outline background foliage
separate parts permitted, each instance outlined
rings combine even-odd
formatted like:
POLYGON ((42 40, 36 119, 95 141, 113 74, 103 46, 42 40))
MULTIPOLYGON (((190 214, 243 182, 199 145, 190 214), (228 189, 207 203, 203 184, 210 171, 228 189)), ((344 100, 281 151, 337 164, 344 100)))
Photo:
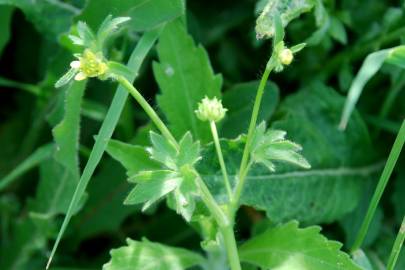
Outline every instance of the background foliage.
MULTIPOLYGON (((88 0, 46 1, 0 0, 0 269, 41 269, 44 265, 68 206, 101 124, 105 117, 116 88, 115 83, 90 80, 87 85, 75 82, 71 88, 54 89, 53 84, 66 70, 72 53, 78 50, 65 37, 74 21, 85 20, 95 29, 107 14, 132 16, 131 22, 109 51, 110 57, 116 61, 126 61, 143 32, 165 26, 156 45, 148 55, 139 71, 136 86, 161 111, 178 139, 188 130, 205 144, 210 139, 208 126, 197 120, 193 112, 197 103, 204 95, 221 97, 230 112, 219 128, 230 175, 236 174, 243 149, 239 134, 246 131, 258 81, 270 52, 270 42, 256 39, 254 29, 258 11, 265 1, 244 0, 234 1, 188 1, 185 17, 182 1, 153 0, 144 4, 139 0, 88 0), (187 32, 181 25, 186 20, 187 32)), ((283 73, 271 75, 271 82, 267 87, 259 118, 273 128, 286 130, 290 138, 303 146, 303 154, 313 167, 308 171, 280 165, 276 173, 271 174, 261 166, 255 166, 249 175, 237 221, 237 237, 243 240, 272 228, 264 234, 269 236, 276 231, 313 235, 320 238, 317 227, 299 230, 293 222, 277 228, 278 223, 296 219, 303 225, 320 225, 328 238, 350 245, 357 232, 396 133, 405 114, 405 71, 397 66, 382 62, 372 63, 378 71, 365 87, 345 132, 339 131, 338 127, 347 92, 365 57, 376 51, 401 45, 405 36, 404 1, 351 0, 319 0, 312 10, 289 24, 286 30, 286 40, 289 45, 307 41, 307 46, 283 73)), ((135 173, 140 170, 138 165, 125 163, 127 154, 142 155, 139 149, 121 141, 144 146, 150 144, 147 134, 151 128, 143 111, 132 101, 127 100, 108 151, 111 156, 104 156, 82 198, 55 259, 55 270, 99 269, 110 260, 110 249, 115 249, 112 254, 134 249, 141 245, 149 252, 158 254, 162 246, 149 241, 179 247, 171 251, 185 257, 180 267, 193 266, 187 258, 199 259, 200 244, 198 234, 162 202, 142 214, 139 206, 122 205, 132 187, 126 180, 125 170, 116 160, 135 173)), ((386 260, 405 210, 405 162, 402 154, 366 240, 365 250, 376 267, 386 260)), ((205 158, 197 166, 218 200, 224 199, 225 191, 221 186, 221 173, 212 145, 205 149, 205 158)), ((243 256, 243 246, 256 245, 254 238, 242 246, 242 255, 248 263, 252 254, 243 256)), ((405 256, 402 252, 396 269, 405 269, 405 256)), ((275 267, 264 260, 260 267, 275 267)))

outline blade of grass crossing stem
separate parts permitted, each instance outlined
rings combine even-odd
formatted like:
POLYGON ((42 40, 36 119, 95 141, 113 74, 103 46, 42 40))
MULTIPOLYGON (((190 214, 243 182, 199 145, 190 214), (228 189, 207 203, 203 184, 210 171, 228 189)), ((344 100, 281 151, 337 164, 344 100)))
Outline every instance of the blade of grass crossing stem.
MULTIPOLYGON (((69 208, 59 232, 47 264, 46 269, 48 269, 61 239, 66 228, 71 219, 73 210, 75 209, 81 197, 84 193, 88 183, 96 168, 104 152, 116 126, 128 96, 128 92, 123 87, 119 86, 115 94, 112 102, 105 119, 101 127, 95 143, 74 194, 69 206, 69 208)), ((131 56, 127 66, 133 73, 131 78, 126 78, 132 82, 135 78, 140 67, 145 57, 154 44, 160 33, 162 28, 145 33, 138 43, 131 56)))
POLYGON ((35 167, 43 161, 51 157, 53 152, 54 146, 53 144, 47 144, 39 148, 27 158, 23 161, 14 169, 10 173, 0 180, 0 192, 6 188, 15 181, 19 179, 19 177, 31 169, 35 167))
POLYGON ((402 221, 402 222, 402 223, 395 241, 389 258, 387 266, 387 270, 394 270, 396 263, 401 251, 401 249, 405 239, 405 215, 402 221))
POLYGON ((389 53, 389 48, 384 50, 378 51, 368 55, 362 65, 351 86, 349 90, 347 98, 344 107, 339 127, 342 131, 346 128, 348 121, 362 92, 366 83, 373 77, 383 64, 389 53))
POLYGON ((360 248, 366 236, 368 229, 376 210, 378 204, 380 200, 394 168, 401 151, 404 144, 405 138, 405 120, 403 120, 402 124, 391 151, 377 186, 373 196, 371 202, 356 239, 351 250, 352 253, 360 248))

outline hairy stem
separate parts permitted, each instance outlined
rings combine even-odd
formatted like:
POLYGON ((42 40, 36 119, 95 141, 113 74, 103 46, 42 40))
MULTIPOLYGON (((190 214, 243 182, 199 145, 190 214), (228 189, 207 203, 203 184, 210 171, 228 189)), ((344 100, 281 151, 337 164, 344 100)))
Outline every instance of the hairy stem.
MULTIPOLYGON (((177 141, 171 133, 167 127, 154 110, 139 92, 125 77, 119 76, 117 79, 120 84, 132 95, 141 106, 165 138, 171 142, 177 149, 179 149, 179 145, 177 141)), ((196 171, 197 175, 196 179, 201 191, 201 195, 204 202, 210 210, 216 219, 219 225, 225 225, 229 224, 228 218, 218 205, 207 187, 204 182, 196 171)))
POLYGON ((240 260, 239 257, 234 233, 232 224, 225 227, 221 228, 221 233, 224 239, 225 248, 226 248, 228 260, 231 270, 241 270, 240 260))
POLYGON ((248 165, 254 131, 256 127, 257 121, 258 116, 265 87, 269 76, 274 67, 274 61, 272 56, 267 64, 265 72, 264 72, 259 85, 254 105, 249 127, 246 142, 238 175, 238 179, 236 187, 234 196, 232 200, 232 211, 235 212, 242 192, 248 171, 249 167, 248 165))
POLYGON ((352 253, 353 252, 360 248, 365 238, 370 224, 375 213, 376 209, 384 191, 399 156, 405 140, 405 120, 404 120, 401 127, 393 146, 379 181, 367 212, 355 241, 351 249, 352 253))
POLYGON ((402 223, 395 241, 389 258, 387 266, 387 270, 394 270, 395 266, 401 250, 403 244, 405 239, 405 215, 402 221, 402 222, 402 223))
POLYGON ((220 165, 224 181, 225 186, 228 194, 228 199, 231 201, 233 195, 228 175, 223 156, 220 144, 217 130, 216 125, 214 121, 210 121, 210 126, 216 150, 220 165))
POLYGON ((144 110, 152 121, 156 126, 165 138, 171 142, 177 148, 179 148, 178 144, 176 140, 163 122, 154 110, 140 93, 126 78, 122 76, 117 76, 117 80, 135 99, 138 103, 144 110))

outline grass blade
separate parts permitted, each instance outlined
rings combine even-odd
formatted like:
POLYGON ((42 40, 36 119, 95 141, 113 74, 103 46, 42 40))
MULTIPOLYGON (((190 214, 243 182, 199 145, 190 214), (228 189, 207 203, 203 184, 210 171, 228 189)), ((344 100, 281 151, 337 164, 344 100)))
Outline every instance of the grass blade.
POLYGON ((16 180, 17 180, 19 176, 23 175, 26 172, 35 167, 42 162, 42 161, 51 157, 53 153, 54 149, 54 145, 52 144, 48 144, 39 148, 26 159, 22 162, 14 169, 7 175, 2 179, 0 181, 0 191, 4 190, 5 188, 16 180))
POLYGON ((405 120, 404 120, 392 148, 384 169, 381 176, 372 199, 366 215, 364 219, 359 232, 351 250, 352 253, 360 248, 365 238, 370 224, 375 213, 376 209, 391 175, 401 151, 405 141, 405 120))
MULTIPOLYGON (((127 92, 123 87, 119 86, 114 97, 105 119, 102 125, 91 153, 71 201, 69 208, 59 232, 47 264, 46 269, 48 269, 65 230, 72 216, 73 212, 86 189, 87 185, 95 170, 104 152, 116 126, 128 96, 127 92)), ((160 29, 159 29, 145 33, 132 53, 128 65, 129 69, 133 72, 132 77, 127 79, 131 81, 135 79, 137 73, 143 60, 153 45, 160 33, 160 29)))
POLYGON ((348 94, 343 111, 339 127, 342 131, 346 128, 348 121, 363 90, 365 85, 375 74, 381 67, 389 54, 389 49, 382 50, 372 53, 367 56, 354 80, 349 90, 348 94))
POLYGON ((402 223, 395 241, 388 261, 387 270, 394 270, 396 263, 401 251, 401 249, 405 239, 405 215, 402 222, 402 223))

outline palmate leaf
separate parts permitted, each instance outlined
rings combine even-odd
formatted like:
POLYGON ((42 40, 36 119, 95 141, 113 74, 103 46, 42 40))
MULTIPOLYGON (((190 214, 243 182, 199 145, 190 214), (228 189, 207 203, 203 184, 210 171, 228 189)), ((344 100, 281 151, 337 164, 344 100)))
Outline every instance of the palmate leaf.
POLYGON ((273 161, 277 161, 289 163, 304 168, 309 169, 310 165, 304 157, 296 152, 303 150, 301 146, 285 139, 286 132, 281 130, 270 130, 266 131, 266 126, 264 121, 254 131, 252 144, 251 157, 254 162, 263 164, 271 171, 275 171, 275 166, 273 161))
POLYGON ((197 194, 197 188, 195 185, 195 174, 192 167, 200 158, 200 147, 198 142, 193 142, 191 134, 188 131, 179 142, 179 149, 177 149, 167 140, 162 136, 154 132, 150 132, 152 146, 146 150, 145 148, 115 141, 111 141, 107 150, 110 155, 121 163, 127 170, 127 174, 130 182, 137 184, 125 200, 125 204, 138 204, 143 203, 143 211, 156 202, 168 196, 169 198, 169 206, 175 210, 180 214, 188 221, 190 220, 195 208, 194 198, 197 194))
POLYGON ((312 0, 265 0, 260 2, 261 12, 256 22, 256 26, 255 30, 258 38, 262 38, 264 37, 269 38, 273 37, 276 31, 274 21, 276 15, 280 16, 282 25, 285 28, 289 22, 297 17, 302 13, 310 11, 313 7, 316 1, 312 0))
POLYGON ((160 38, 157 48, 160 62, 153 65, 154 74, 162 93, 156 98, 160 108, 169 122, 169 126, 176 137, 179 138, 188 131, 191 131, 194 138, 206 142, 211 138, 209 128, 207 124, 197 119, 194 112, 197 108, 198 103, 204 96, 220 98, 220 91, 222 83, 222 79, 220 75, 215 75, 211 67, 207 53, 201 46, 196 46, 191 38, 187 33, 182 21, 178 20, 166 26, 160 38))
POLYGON ((240 257, 242 261, 264 268, 268 268, 276 270, 287 270, 291 269, 298 270, 360 270, 362 269, 353 262, 348 255, 340 250, 342 244, 335 241, 330 241, 320 234, 321 227, 314 226, 303 229, 298 228, 298 223, 293 221, 286 224, 269 229, 261 235, 258 235, 244 243, 239 249, 240 257))
POLYGON ((111 251, 111 260, 103 266, 103 270, 122 270, 126 269, 137 270, 184 270, 193 266, 204 264, 204 258, 198 254, 184 249, 166 246, 161 244, 155 243, 145 240, 141 242, 127 239, 127 246, 116 249, 111 251))
MULTIPOLYGON (((321 85, 314 85, 288 97, 280 106, 280 110, 276 113, 277 119, 270 127, 275 129, 287 131, 288 137, 302 145, 302 154, 313 167, 309 170, 303 170, 293 166, 284 165, 277 161, 276 172, 272 172, 267 168, 259 164, 252 167, 248 175, 241 199, 241 204, 251 206, 266 212, 267 216, 276 222, 284 222, 292 219, 296 219, 307 224, 333 221, 352 211, 359 201, 365 181, 371 181, 377 177, 382 167, 382 163, 376 160, 366 127, 360 116, 356 112, 346 132, 340 132, 337 128, 337 124, 340 114, 340 107, 345 100, 332 90, 321 85)), ((222 201, 226 199, 226 191, 222 183, 222 178, 214 147, 211 145, 202 152, 203 159, 196 167, 218 200, 222 201)), ((237 174, 243 150, 244 142, 240 139, 235 140, 223 140, 221 144, 227 169, 233 183, 237 174)))

